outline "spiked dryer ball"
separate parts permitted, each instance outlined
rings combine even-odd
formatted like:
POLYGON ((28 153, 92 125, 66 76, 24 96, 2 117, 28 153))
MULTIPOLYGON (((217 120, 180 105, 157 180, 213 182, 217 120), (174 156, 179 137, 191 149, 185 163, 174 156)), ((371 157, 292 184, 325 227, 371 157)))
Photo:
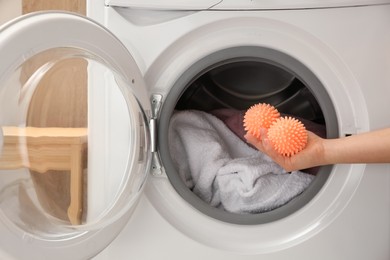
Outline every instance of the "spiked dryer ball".
POLYGON ((262 103, 251 106, 246 112, 244 116, 244 124, 245 130, 260 140, 260 128, 264 128, 268 129, 280 116, 280 115, 276 108, 268 104, 262 103))
POLYGON ((291 156, 299 152, 304 149, 307 143, 307 132, 305 126, 298 120, 291 117, 282 117, 277 120, 268 130, 268 138, 270 142, 273 146, 276 151, 285 156, 291 156))

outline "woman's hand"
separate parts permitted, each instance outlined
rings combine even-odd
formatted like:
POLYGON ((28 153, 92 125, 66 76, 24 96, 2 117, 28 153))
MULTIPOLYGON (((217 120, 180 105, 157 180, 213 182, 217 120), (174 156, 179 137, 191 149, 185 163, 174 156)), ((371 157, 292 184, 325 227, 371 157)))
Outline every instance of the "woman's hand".
POLYGON ((248 142, 254 146, 259 150, 266 154, 287 171, 291 171, 305 169, 324 164, 325 162, 323 140, 322 138, 309 131, 308 132, 308 141, 306 146, 303 150, 296 154, 290 157, 287 157, 280 154, 275 150, 270 142, 267 137, 267 129, 261 129, 261 140, 248 133, 245 136, 248 142))

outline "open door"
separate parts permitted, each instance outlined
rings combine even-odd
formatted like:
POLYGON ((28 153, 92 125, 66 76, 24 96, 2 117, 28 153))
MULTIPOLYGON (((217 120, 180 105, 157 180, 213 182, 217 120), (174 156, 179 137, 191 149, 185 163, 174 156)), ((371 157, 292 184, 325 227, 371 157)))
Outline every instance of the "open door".
MULTIPOLYGON (((150 104, 142 76, 132 56, 116 37, 102 27, 84 17, 66 13, 49 12, 27 15, 10 22, 0 28, 0 116, 0 252, 17 259, 45 259, 83 259, 91 257, 104 248, 120 231, 135 207, 149 171, 151 159, 148 121, 150 117, 150 104), (87 68, 86 84, 72 87, 76 91, 64 92, 64 99, 53 100, 53 93, 57 91, 55 83, 47 84, 45 88, 39 87, 42 82, 53 82, 52 78, 62 70, 62 63, 83 63, 87 68), (65 196, 69 198, 66 212, 61 216, 49 202, 65 196), (75 121, 84 123, 77 125, 63 125, 61 116, 73 114, 75 121), (39 177, 54 171, 53 181, 40 186, 39 177), (70 185, 59 185, 55 178, 66 178, 70 185), (54 191, 52 199, 45 198, 45 188, 54 191), (54 118, 51 125, 40 125, 49 117, 54 118), (26 70, 26 63, 35 65, 33 69, 26 70), (56 111, 51 110, 51 102, 56 102, 56 111), (85 247, 92 240, 95 247, 85 247), (74 106, 81 102, 83 106, 74 106)), ((79 75, 76 69, 67 73, 70 77, 79 75)))

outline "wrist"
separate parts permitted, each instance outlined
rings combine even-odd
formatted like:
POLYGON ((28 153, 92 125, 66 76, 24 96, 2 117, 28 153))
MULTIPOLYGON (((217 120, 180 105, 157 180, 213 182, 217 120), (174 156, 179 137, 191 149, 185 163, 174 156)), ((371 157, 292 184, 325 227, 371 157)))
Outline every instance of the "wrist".
POLYGON ((319 162, 319 165, 328 165, 337 163, 335 161, 337 150, 336 145, 333 139, 323 139, 321 140, 319 149, 320 149, 318 158, 319 162))

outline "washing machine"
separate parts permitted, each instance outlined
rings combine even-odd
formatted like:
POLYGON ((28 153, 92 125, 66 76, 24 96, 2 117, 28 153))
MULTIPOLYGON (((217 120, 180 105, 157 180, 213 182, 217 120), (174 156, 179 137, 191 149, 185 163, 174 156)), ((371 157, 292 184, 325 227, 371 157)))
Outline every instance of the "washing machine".
POLYGON ((263 102, 274 104, 280 111, 320 125, 327 138, 343 137, 390 126, 390 32, 390 4, 389 0, 293 1, 235 1, 223 0, 177 1, 96 0, 87 2, 87 17, 61 12, 34 13, 17 18, 0 28, 0 259, 275 259, 390 259, 390 164, 349 164, 327 165, 316 168, 312 182, 298 195, 282 205, 262 212, 238 213, 212 206, 194 193, 180 176, 170 146, 170 126, 174 115, 184 111, 200 111, 207 114, 220 109, 243 111, 253 104, 263 102), (61 68, 62 63, 78 64, 68 69, 61 68), (67 81, 81 77, 77 84, 67 81))

